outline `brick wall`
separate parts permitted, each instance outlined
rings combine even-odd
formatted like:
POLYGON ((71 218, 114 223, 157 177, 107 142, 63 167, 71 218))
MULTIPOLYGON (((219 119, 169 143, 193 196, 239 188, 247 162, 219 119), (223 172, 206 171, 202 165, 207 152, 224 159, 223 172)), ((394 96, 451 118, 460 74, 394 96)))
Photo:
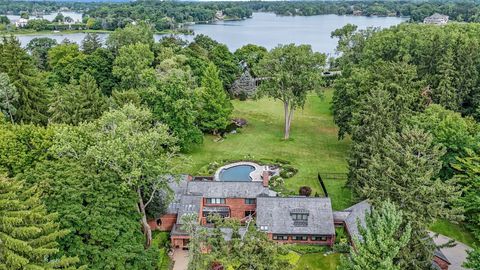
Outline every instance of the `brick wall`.
MULTIPOLYGON (((245 216, 245 211, 255 211, 256 209, 256 204, 245 204, 245 199, 243 198, 226 198, 225 200, 225 204, 207 204, 206 202, 206 198, 204 198, 203 201, 203 206, 222 207, 228 207, 230 211, 230 217, 233 218, 240 220, 244 218, 245 216)), ((201 224, 205 225, 206 223, 206 218, 203 217, 203 213, 201 213, 202 218, 201 223, 201 224)))
POLYGON ((168 231, 172 231, 171 230, 177 219, 177 214, 166 214, 157 219, 153 220, 149 220, 148 222, 152 230, 168 231))

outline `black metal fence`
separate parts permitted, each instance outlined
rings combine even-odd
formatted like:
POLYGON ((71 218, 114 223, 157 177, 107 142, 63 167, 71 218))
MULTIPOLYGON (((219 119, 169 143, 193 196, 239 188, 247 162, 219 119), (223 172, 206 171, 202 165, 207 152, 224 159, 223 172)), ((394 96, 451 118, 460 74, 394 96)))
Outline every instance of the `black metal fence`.
POLYGON ((319 175, 323 178, 321 179, 328 180, 347 180, 347 173, 331 173, 319 172, 319 175))

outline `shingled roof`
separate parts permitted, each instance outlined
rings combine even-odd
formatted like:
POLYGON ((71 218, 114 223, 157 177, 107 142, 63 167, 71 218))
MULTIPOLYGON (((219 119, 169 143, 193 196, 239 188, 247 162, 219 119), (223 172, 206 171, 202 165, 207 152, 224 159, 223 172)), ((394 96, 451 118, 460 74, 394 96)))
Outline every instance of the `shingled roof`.
POLYGON ((202 196, 200 195, 183 195, 181 198, 178 208, 177 224, 181 224, 182 218, 183 215, 193 213, 199 214, 200 210, 201 200, 202 202, 202 196))
POLYGON ((335 213, 335 218, 339 218, 344 215, 344 222, 349 233, 351 237, 360 237, 359 230, 357 224, 357 220, 360 222, 361 226, 366 227, 365 219, 366 213, 370 212, 371 205, 366 199, 342 211, 335 213), (345 215, 346 212, 349 215, 345 215))
POLYGON ((257 197, 257 220, 256 218, 257 227, 266 232, 277 234, 298 234, 321 235, 330 235, 335 234, 335 230, 333 221, 333 217, 330 198, 306 197, 257 197), (308 214, 308 221, 300 226, 296 225, 292 217, 292 213, 298 213, 300 212, 308 214))
POLYGON ((197 194, 202 195, 207 198, 255 198, 261 194, 264 194, 268 196, 274 196, 277 194, 275 192, 268 189, 268 187, 264 187, 262 182, 257 181, 239 182, 215 181, 189 181, 187 187, 187 194, 197 194))

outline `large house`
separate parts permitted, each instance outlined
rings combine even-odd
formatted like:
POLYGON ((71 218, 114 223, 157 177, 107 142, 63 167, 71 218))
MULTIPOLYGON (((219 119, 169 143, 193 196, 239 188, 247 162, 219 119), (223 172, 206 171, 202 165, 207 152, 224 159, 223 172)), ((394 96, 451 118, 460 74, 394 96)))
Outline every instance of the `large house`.
MULTIPOLYGON (((359 237, 358 220, 361 225, 365 225, 365 216, 370 210, 371 206, 366 200, 341 211, 333 211, 330 198, 326 197, 309 197, 301 196, 279 197, 275 191, 268 188, 269 173, 262 173, 260 181, 217 181, 210 177, 184 177, 178 182, 171 182, 170 186, 174 193, 174 199, 169 205, 164 215, 149 221, 150 226, 155 230, 170 231, 172 248, 188 248, 189 234, 182 230, 182 216, 191 213, 197 214, 199 224, 209 227, 207 217, 212 214, 217 214, 221 216, 245 221, 251 217, 255 217, 255 222, 258 230, 264 231, 272 240, 281 243, 315 244, 333 246, 335 239, 335 227, 344 227, 349 237, 359 237)), ((449 261, 438 250, 433 264, 437 269, 448 270, 449 261)), ((226 228, 222 231, 226 240, 231 237, 232 231, 226 228)))
POLYGON ((448 23, 449 17, 450 16, 439 14, 440 13, 436 13, 426 18, 425 18, 423 22, 426 24, 430 24, 443 25, 448 23))

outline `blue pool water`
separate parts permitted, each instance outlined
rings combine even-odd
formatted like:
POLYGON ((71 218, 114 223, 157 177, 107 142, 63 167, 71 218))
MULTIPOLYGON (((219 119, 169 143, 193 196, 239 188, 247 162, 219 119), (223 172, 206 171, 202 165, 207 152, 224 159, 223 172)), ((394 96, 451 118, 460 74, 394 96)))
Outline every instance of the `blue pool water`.
POLYGON ((250 165, 239 165, 237 166, 236 166, 225 169, 222 170, 219 175, 219 180, 222 181, 252 181, 251 177, 248 175, 256 168, 250 165))

